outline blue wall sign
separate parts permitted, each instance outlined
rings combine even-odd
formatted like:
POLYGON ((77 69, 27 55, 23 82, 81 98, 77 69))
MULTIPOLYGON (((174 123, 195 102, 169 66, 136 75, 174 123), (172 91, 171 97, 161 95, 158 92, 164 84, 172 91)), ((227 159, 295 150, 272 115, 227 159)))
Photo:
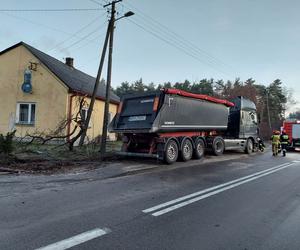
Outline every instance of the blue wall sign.
POLYGON ((25 93, 31 93, 32 91, 32 72, 28 69, 26 69, 24 73, 24 81, 22 85, 22 91, 25 93))

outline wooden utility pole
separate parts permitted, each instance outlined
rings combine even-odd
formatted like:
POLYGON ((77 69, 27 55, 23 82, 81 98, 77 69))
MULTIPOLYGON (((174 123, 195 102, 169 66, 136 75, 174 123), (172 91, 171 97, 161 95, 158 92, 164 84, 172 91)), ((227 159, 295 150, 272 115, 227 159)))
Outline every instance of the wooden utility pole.
POLYGON ((104 113, 103 124, 101 140, 100 153, 101 151, 101 158, 103 158, 106 152, 106 145, 107 137, 109 110, 110 99, 111 85, 111 81, 112 63, 113 43, 114 34, 115 14, 116 12, 115 7, 116 3, 123 1, 121 0, 115 0, 108 4, 104 5, 104 7, 107 7, 111 5, 111 11, 110 26, 109 45, 108 66, 107 72, 106 91, 105 102, 104 113))
POLYGON ((270 90, 266 89, 266 94, 267 108, 268 116, 268 120, 270 132, 271 134, 272 132, 271 117, 270 116, 269 101, 269 91, 270 90))
POLYGON ((105 39, 101 56, 100 62, 94 87, 90 102, 89 107, 82 131, 82 133, 80 139, 79 146, 82 146, 84 143, 84 141, 89 124, 93 110, 94 104, 95 102, 98 89, 102 71, 106 53, 109 37, 111 30, 112 24, 111 20, 110 20, 108 25, 105 39))

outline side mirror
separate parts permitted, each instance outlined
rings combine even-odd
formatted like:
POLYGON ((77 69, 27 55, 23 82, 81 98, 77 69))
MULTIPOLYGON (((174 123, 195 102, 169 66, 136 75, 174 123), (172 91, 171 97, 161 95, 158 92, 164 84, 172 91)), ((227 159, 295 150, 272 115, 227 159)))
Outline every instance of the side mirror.
POLYGON ((256 113, 254 112, 249 112, 250 117, 253 123, 253 124, 257 125, 258 123, 258 118, 256 113))

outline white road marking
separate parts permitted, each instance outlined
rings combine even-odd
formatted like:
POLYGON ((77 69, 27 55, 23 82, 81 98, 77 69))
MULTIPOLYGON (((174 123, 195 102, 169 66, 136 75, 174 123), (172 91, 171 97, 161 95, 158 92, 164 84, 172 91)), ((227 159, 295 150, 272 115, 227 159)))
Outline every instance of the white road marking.
POLYGON ((107 228, 99 229, 101 228, 97 228, 92 230, 91 230, 74 236, 70 238, 54 243, 47 246, 36 249, 37 250, 61 250, 68 249, 72 247, 83 243, 88 241, 99 237, 111 232, 111 230, 107 228))
POLYGON ((149 213, 157 210, 174 204, 203 194, 232 184, 239 182, 252 177, 257 176, 270 171, 283 167, 283 166, 291 164, 292 163, 285 163, 280 165, 261 171, 257 172, 253 174, 240 178, 234 180, 215 186, 187 195, 183 196, 179 198, 166 202, 150 208, 144 210, 141 212, 148 213, 149 213))
POLYGON ((291 164, 276 169, 257 176, 231 185, 225 187, 209 193, 205 194, 189 200, 172 206, 162 210, 156 212, 151 215, 155 216, 159 216, 172 211, 179 208, 186 206, 190 204, 209 197, 225 191, 241 185, 254 180, 258 179, 262 177, 276 172, 286 168, 294 164, 295 163, 291 163, 291 164))

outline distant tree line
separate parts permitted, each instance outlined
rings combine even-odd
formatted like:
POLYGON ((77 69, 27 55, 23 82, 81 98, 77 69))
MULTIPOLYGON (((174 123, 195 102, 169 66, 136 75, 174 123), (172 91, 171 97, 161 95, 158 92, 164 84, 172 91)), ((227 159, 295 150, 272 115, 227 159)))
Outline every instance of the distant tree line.
MULTIPOLYGON (((176 82, 174 83, 168 82, 156 85, 152 83, 145 84, 142 79, 130 83, 126 81, 121 83, 120 85, 113 90, 120 97, 126 94, 140 93, 157 90, 164 88, 174 88, 195 93, 204 94, 229 100, 237 96, 243 96, 251 100, 256 104, 260 120, 260 129, 261 135, 268 138, 273 129, 279 129, 284 119, 287 106, 293 103, 291 93, 284 87, 282 82, 280 79, 276 79, 268 85, 258 84, 252 77, 243 82, 238 77, 233 81, 227 80, 229 81, 210 79, 203 79, 199 81, 191 82, 188 79, 183 82, 176 82)), ((300 113, 295 113, 294 116, 299 116, 300 113)))

